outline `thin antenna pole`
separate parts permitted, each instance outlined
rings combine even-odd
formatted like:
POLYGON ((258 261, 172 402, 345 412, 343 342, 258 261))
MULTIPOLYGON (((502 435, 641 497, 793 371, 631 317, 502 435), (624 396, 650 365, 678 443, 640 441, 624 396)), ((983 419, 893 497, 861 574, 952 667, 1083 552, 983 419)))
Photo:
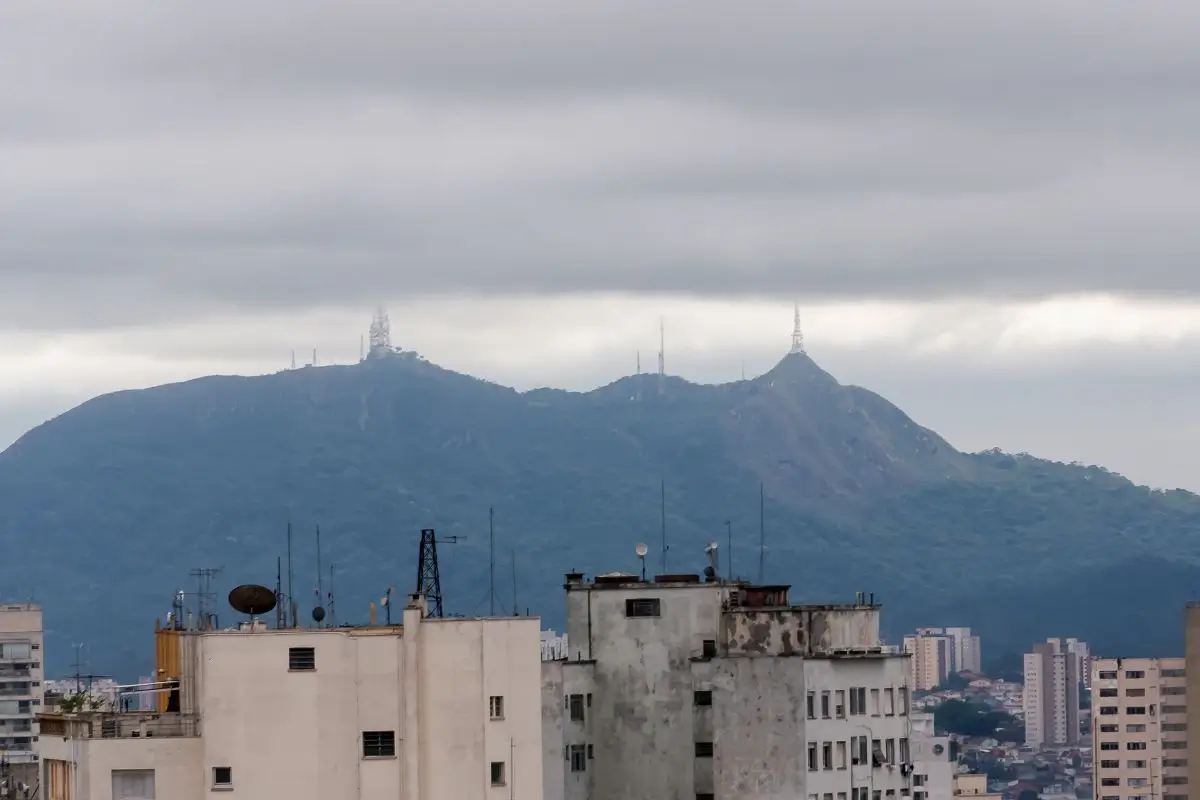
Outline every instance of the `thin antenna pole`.
POLYGON ((765 555, 765 492, 764 483, 760 481, 760 548, 759 567, 758 582, 761 586, 764 581, 765 555))
POLYGON ((331 563, 329 567, 329 591, 328 596, 329 616, 331 627, 336 627, 335 595, 334 590, 334 576, 335 564, 331 563))
POLYGON ((295 598, 293 592, 292 542, 292 524, 289 520, 287 527, 287 554, 288 570, 287 597, 290 621, 288 627, 294 628, 296 626, 295 605, 295 598))
POLYGON ((666 535, 665 491, 665 478, 661 483, 661 552, 662 574, 667 574, 667 553, 668 547, 666 535))
POLYGON ((365 356, 365 342, 364 338, 360 333, 360 361, 364 360, 365 356))
POLYGON ((495 602, 496 598, 495 583, 495 551, 494 528, 494 508, 489 506, 489 592, 490 616, 495 616, 495 602))
POLYGON ((727 548, 728 558, 727 577, 732 580, 734 576, 733 569, 732 546, 732 527, 731 520, 727 519, 725 523, 727 527, 727 548))
POLYGON ((511 551, 512 567, 512 600, 513 616, 519 616, 517 601, 517 577, 515 551, 515 549, 511 551))
POLYGON ((276 628, 281 630, 284 626, 284 616, 285 614, 282 593, 282 558, 277 556, 277 580, 275 589, 276 601, 276 628))
MULTIPOLYGON (((317 587, 318 605, 323 599, 322 571, 321 566, 320 530, 318 524, 316 527, 316 547, 317 569, 317 587)), ((316 626, 323 627, 319 621, 316 626)))

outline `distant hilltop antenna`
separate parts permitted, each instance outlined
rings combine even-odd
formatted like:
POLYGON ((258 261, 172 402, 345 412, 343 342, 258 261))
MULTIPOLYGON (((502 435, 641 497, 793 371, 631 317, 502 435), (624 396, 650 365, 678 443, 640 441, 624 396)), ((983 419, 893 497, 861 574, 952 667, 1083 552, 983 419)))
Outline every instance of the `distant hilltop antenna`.
POLYGON ((805 354, 806 352, 801 324, 800 312, 798 304, 794 304, 794 326, 790 354, 805 354))
POLYGON ((374 316, 369 331, 369 347, 366 358, 377 358, 394 352, 390 335, 390 319, 384 307, 379 307, 374 316))
POLYGON ((660 316, 660 347, 658 355, 658 390, 661 395, 664 392, 665 380, 665 320, 660 316))

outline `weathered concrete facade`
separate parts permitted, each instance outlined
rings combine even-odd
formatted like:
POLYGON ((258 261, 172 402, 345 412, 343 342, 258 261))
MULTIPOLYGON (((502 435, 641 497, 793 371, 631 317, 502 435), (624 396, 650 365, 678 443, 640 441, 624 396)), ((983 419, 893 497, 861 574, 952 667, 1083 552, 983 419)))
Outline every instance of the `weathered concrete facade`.
POLYGON ((575 572, 566 577, 568 659, 543 664, 543 765, 547 800, 695 800, 699 798, 818 798, 822 800, 871 800, 873 791, 899 796, 910 772, 899 765, 908 755, 907 656, 882 654, 879 644, 879 606, 871 604, 790 606, 787 586, 758 587, 685 575, 660 576, 650 583, 623 573, 601 576, 590 582, 575 572))

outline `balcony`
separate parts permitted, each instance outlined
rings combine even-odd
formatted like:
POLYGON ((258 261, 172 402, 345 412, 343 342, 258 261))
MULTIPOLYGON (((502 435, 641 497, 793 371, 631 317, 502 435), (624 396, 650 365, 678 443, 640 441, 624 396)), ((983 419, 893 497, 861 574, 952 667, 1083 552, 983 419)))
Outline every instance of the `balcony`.
POLYGON ((164 738, 189 738, 200 736, 199 716, 194 714, 139 712, 81 712, 73 714, 45 713, 38 715, 41 736, 55 736, 72 739, 130 739, 159 737, 164 738))

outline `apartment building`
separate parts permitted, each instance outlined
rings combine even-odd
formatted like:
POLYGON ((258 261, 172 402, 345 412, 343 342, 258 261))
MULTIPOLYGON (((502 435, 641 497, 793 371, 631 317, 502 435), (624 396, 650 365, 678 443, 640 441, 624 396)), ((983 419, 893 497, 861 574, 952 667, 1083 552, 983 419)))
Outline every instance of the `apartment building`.
POLYGON ((1023 703, 1026 739, 1026 744, 1031 747, 1050 746, 1074 746, 1080 741, 1079 699, 1080 685, 1079 656, 1070 650, 1064 640, 1056 638, 1034 645, 1033 652, 1024 655, 1024 684, 1023 703))
POLYGON ((937 736, 935 728, 934 715, 930 713, 910 713, 910 736, 913 759, 911 782, 912 786, 912 800, 953 800, 953 789, 954 763, 951 759, 951 740, 949 736, 937 736))
POLYGON ((982 673, 982 658, 980 637, 972 634, 970 627, 946 627, 943 633, 953 641, 953 664, 952 669, 954 673, 965 672, 982 673))
POLYGON ((125 711, 42 715, 43 797, 49 800, 108 800, 114 798, 200 800, 218 792, 228 797, 305 799, 344 798, 512 798, 540 800, 542 791, 539 619, 535 618, 429 618, 424 597, 413 595, 403 612, 402 625, 270 629, 260 622, 248 622, 232 630, 156 630, 156 683, 126 691, 158 693, 153 712, 125 711))
POLYGON ((979 800, 1001 800, 1003 796, 1001 793, 992 793, 988 791, 987 776, 982 774, 960 774, 953 777, 953 798, 979 800))
POLYGON ((10 764, 31 764, 37 761, 35 742, 39 734, 36 718, 43 704, 43 620, 41 607, 34 604, 21 603, 0 605, 0 749, 10 764))
POLYGON ((1093 778, 1097 800, 1186 800, 1188 793, 1188 756, 1186 663, 1184 658, 1095 659, 1092 663, 1092 697, 1093 778))
POLYGON ((921 628, 913 635, 905 636, 903 640, 903 651, 910 656, 909 666, 910 670, 909 684, 914 691, 927 691, 935 688, 946 680, 953 670, 955 657, 955 641, 950 637, 945 635, 942 628, 921 628))
POLYGON ((649 582, 631 574, 613 573, 588 580, 579 572, 566 575, 568 655, 566 659, 544 663, 542 683, 544 795, 552 800, 632 800, 807 797, 811 800, 897 800, 911 789, 912 757, 909 735, 908 656, 885 654, 879 644, 879 606, 862 601, 841 605, 791 605, 788 586, 757 586, 714 578, 715 568, 703 582, 697 575, 659 575, 649 582))

